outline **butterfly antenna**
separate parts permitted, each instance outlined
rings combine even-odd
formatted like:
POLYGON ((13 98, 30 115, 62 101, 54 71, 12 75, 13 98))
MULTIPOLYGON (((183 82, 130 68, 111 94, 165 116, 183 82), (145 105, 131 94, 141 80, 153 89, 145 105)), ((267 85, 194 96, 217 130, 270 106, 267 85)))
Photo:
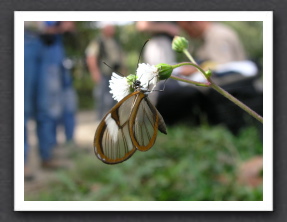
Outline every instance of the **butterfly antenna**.
POLYGON ((104 64, 112 70, 115 71, 113 72, 122 77, 125 77, 122 73, 118 72, 118 73, 110 66, 106 63, 107 62, 102 61, 104 64))
MULTIPOLYGON (((138 68, 141 56, 142 56, 142 53, 145 46, 150 39, 146 40, 146 41, 142 47, 139 57, 137 65, 137 69, 138 68)), ((139 78, 140 79, 142 76, 139 78)))
POLYGON ((149 39, 147 40, 146 41, 142 47, 139 57, 138 61, 137 65, 138 63, 137 67, 137 69, 140 61, 140 59, 142 55, 143 50, 145 46, 150 39, 149 39))

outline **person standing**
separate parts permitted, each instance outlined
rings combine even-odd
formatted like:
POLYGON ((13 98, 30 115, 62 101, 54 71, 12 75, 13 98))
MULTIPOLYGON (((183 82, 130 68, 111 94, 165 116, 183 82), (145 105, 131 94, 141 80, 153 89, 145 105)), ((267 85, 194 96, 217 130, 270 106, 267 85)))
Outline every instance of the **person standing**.
MULTIPOLYGON (((221 23, 216 22, 204 21, 178 21, 179 26, 192 38, 194 38, 202 40, 202 44, 200 46, 195 52, 195 56, 196 60, 200 63, 202 67, 207 67, 213 69, 217 67, 217 65, 229 63, 229 62, 240 61, 246 60, 246 54, 243 46, 236 32, 231 28, 221 23)), ((187 70, 180 73, 187 76, 197 71, 193 67, 193 71, 187 70)))
MULTIPOLYGON (((28 128, 27 130, 28 119, 35 118, 37 125, 37 131, 38 135, 45 131, 45 130, 51 126, 45 114, 40 114, 42 113, 36 111, 40 109, 38 107, 38 101, 37 96, 40 89, 38 86, 41 76, 40 70, 42 62, 42 54, 44 45, 40 37, 41 32, 43 32, 44 26, 43 22, 39 22, 25 21, 24 24, 24 159, 25 163, 24 170, 24 174, 25 180, 29 180, 33 179, 33 175, 31 170, 28 166, 28 153, 30 148, 28 141, 28 128)), ((40 147, 40 154, 43 160, 45 158, 45 147, 40 147)), ((47 137, 44 138, 38 138, 40 144, 48 143, 47 137), (41 139, 45 141, 40 142, 41 139)))
POLYGON ((53 93, 54 105, 50 107, 51 111, 54 121, 54 131, 55 145, 57 144, 56 137, 57 133, 56 132, 59 125, 63 126, 65 132, 66 142, 69 143, 73 142, 74 133, 75 125, 75 118, 77 107, 77 97, 76 93, 74 89, 70 70, 68 68, 65 62, 67 63, 63 39, 65 34, 73 33, 75 30, 75 22, 71 21, 46 21, 45 24, 45 31, 48 41, 45 48, 45 53, 44 58, 46 58, 45 63, 46 66, 45 69, 50 75, 50 80, 53 81, 54 86, 50 88, 53 93))
POLYGON ((179 35, 180 30, 177 24, 170 22, 164 22, 144 21, 138 21, 136 24, 137 31, 144 32, 151 34, 151 38, 148 43, 145 47, 143 55, 144 57, 144 61, 152 65, 156 65, 160 63, 172 64, 176 62, 175 54, 171 47, 172 40, 175 35, 179 35))
POLYGON ((112 96, 109 92, 110 90, 109 85, 109 81, 111 78, 112 72, 119 72, 123 67, 123 52, 119 44, 115 39, 115 27, 113 23, 109 22, 99 22, 101 28, 101 32, 99 37, 91 41, 86 49, 86 62, 93 81, 95 82, 94 95, 97 102, 97 120, 101 121, 102 117, 117 103, 112 97, 112 96), (108 66, 103 63, 104 61, 108 66))
MULTIPOLYGON (((165 21, 164 22, 160 21, 154 22, 156 21, 138 21, 136 24, 136 29, 140 32, 150 33, 151 37, 149 41, 146 45, 143 53, 143 57, 145 62, 151 65, 156 65, 160 63, 172 64, 176 64, 176 55, 171 46, 174 36, 179 35, 180 31, 179 26, 175 22, 165 21)), ((166 84, 166 88, 165 93, 166 94, 170 91, 177 88, 179 83, 175 80, 170 80, 165 83, 161 82, 156 86, 156 90, 162 89, 164 84, 166 84)), ((155 91, 149 95, 149 98, 154 105, 157 105, 159 100, 161 96, 159 92, 155 91)), ((179 73, 182 67, 174 70, 174 73, 179 73)), ((189 69, 189 67, 186 68, 189 69)))
POLYGON ((24 25, 25 29, 24 36, 24 117, 24 156, 25 162, 24 173, 25 179, 32 179, 33 175, 27 164, 29 151, 27 123, 29 119, 34 118, 37 126, 37 135, 41 161, 42 168, 54 169, 62 166, 53 159, 52 151, 56 144, 56 124, 62 113, 63 109, 62 103, 63 95, 63 67, 62 63, 64 56, 64 50, 61 41, 61 34, 72 26, 62 25, 66 22, 46 22, 25 22, 24 25))

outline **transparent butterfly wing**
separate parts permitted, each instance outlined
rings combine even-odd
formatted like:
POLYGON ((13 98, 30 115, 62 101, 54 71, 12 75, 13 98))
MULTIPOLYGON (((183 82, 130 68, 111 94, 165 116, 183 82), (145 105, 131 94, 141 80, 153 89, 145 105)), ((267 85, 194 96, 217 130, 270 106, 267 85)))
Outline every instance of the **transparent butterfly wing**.
POLYGON ((103 119, 100 123, 96 131, 94 139, 94 148, 96 156, 101 160, 106 163, 111 164, 119 163, 124 161, 130 157, 136 150, 129 133, 129 126, 130 116, 137 98, 138 92, 135 92, 127 96, 113 107, 103 119))
POLYGON ((131 119, 129 123, 130 134, 133 142, 137 149, 141 151, 147 151, 152 147, 155 142, 157 135, 157 131, 158 129, 162 132, 166 134, 166 127, 164 121, 162 117, 154 106, 150 102, 148 98, 143 94, 145 93, 140 92, 131 113, 131 119))

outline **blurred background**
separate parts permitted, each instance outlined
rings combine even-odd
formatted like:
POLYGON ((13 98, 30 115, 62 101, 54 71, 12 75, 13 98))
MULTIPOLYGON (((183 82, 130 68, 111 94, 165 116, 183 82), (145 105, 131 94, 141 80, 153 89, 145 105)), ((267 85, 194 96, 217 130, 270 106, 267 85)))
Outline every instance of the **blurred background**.
MULTIPOLYGON (((113 71, 128 75, 136 71, 141 49, 146 40, 150 39, 143 51, 140 61, 155 65, 159 63, 171 64, 188 61, 184 54, 173 52, 170 45, 175 35, 185 36, 189 42, 189 51, 203 68, 212 70, 214 81, 259 114, 263 115, 262 61, 263 49, 262 22, 201 22, 191 21, 169 22, 118 22, 112 21, 108 22, 88 21, 83 22, 63 21, 38 22, 25 22, 25 48, 24 52, 25 66, 25 114, 25 200, 64 200, 68 201, 133 200, 194 200, 198 201, 249 200, 263 200, 262 182, 263 172, 263 161, 262 124, 255 120, 214 90, 192 86, 170 79, 166 82, 165 91, 150 94, 149 98, 162 115, 167 125, 168 135, 159 133, 155 145, 147 152, 137 152, 125 162, 115 165, 103 164, 94 154, 93 139, 99 121, 115 103, 110 93, 108 85, 113 71), (104 65, 102 61, 106 62, 110 67, 104 65)), ((174 75, 202 82, 202 77, 191 67, 183 67, 174 71, 174 75)), ((158 85, 158 89, 163 88, 163 83, 158 85)))

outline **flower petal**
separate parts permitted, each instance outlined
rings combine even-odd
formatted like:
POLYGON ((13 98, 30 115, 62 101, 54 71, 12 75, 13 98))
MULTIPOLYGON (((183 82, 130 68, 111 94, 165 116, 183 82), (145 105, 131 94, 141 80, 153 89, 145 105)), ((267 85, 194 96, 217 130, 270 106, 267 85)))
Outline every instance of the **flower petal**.
POLYGON ((148 90, 153 90, 159 80, 158 77, 158 68, 154 66, 148 64, 142 63, 141 64, 140 63, 136 72, 137 74, 138 80, 140 80, 143 87, 150 89, 148 90))
POLYGON ((129 87, 130 88, 128 83, 127 78, 123 77, 120 76, 115 73, 112 73, 112 76, 110 82, 109 80, 110 85, 109 86, 111 90, 110 89, 110 93, 114 96, 112 96, 115 100, 119 101, 121 100, 130 93, 129 87))

